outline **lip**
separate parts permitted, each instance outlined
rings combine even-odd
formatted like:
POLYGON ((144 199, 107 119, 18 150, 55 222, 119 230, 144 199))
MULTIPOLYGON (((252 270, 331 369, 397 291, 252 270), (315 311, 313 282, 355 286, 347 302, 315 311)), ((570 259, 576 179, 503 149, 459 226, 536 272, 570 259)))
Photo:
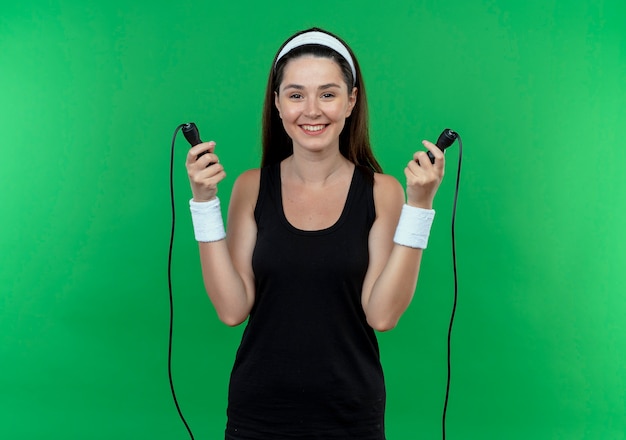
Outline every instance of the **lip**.
POLYGON ((303 124, 299 126, 302 131, 306 134, 311 136, 315 136, 323 134, 326 130, 329 125, 330 124, 303 124), (313 130, 309 129, 311 128, 313 127, 317 128, 313 130))

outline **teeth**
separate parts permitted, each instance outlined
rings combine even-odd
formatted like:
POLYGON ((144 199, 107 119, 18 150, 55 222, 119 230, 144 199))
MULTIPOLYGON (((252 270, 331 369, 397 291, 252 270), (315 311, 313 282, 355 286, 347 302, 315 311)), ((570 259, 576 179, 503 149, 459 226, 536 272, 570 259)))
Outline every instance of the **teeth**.
POLYGON ((307 131, 318 131, 322 130, 325 126, 323 125, 302 125, 303 129, 307 131))

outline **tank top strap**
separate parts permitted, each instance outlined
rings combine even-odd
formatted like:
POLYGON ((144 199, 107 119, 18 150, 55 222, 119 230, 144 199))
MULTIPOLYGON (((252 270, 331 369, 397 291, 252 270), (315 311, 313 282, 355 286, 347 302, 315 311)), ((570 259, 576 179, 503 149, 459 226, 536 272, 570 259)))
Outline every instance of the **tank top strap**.
POLYGON ((355 178, 356 180, 353 186, 355 187, 353 198, 363 198, 360 200, 355 200, 354 203, 358 206, 363 206, 367 221, 370 227, 376 216, 373 192, 374 184, 374 171, 364 166, 357 165, 355 171, 355 178))
POLYGON ((261 214, 276 213, 276 195, 281 193, 280 184, 280 163, 276 163, 261 168, 260 175, 260 180, 259 191, 254 213, 255 220, 259 225, 261 218, 261 214), (268 204, 273 205, 271 211, 263 208, 268 204))

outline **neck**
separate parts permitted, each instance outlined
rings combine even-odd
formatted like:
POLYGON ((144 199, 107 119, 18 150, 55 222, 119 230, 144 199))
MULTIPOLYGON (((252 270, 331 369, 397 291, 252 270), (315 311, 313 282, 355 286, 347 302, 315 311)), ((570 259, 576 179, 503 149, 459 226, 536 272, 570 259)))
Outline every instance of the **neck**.
POLYGON ((336 149, 333 153, 324 155, 304 155, 296 153, 286 159, 282 164, 284 173, 291 177, 308 184, 325 184, 335 176, 341 174, 341 171, 347 170, 351 170, 353 164, 349 161, 336 149))

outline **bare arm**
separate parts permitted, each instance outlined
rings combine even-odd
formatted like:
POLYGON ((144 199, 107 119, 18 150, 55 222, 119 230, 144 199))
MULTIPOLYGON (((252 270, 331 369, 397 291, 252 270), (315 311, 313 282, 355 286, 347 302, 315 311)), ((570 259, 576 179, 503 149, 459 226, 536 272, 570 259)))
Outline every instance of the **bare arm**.
MULTIPOLYGON (((370 263, 363 286, 362 303, 368 322, 375 330, 384 331, 394 328, 412 300, 417 283, 423 250, 402 246, 394 243, 393 238, 404 200, 404 195, 400 184, 390 176, 376 175, 374 190, 374 198, 377 216, 369 236, 370 263)), ((407 204, 431 210, 434 197, 443 176, 444 164, 443 152, 429 142, 423 143, 436 157, 435 165, 431 164, 425 152, 416 153, 405 169, 407 180, 407 204)))
MULTIPOLYGON (((213 242, 199 242, 199 248, 202 271, 205 288, 221 321, 230 326, 238 325, 247 318, 254 302, 254 281, 251 266, 251 259, 256 237, 256 225, 253 215, 258 189, 258 170, 243 173, 236 181, 232 192, 227 225, 227 239, 213 242)), ((186 165, 195 201, 202 202, 214 199, 217 193, 217 184, 226 176, 214 152, 215 143, 204 143, 190 149, 186 165), (208 149, 211 152, 197 159, 197 154, 208 149), (207 167, 210 162, 214 164, 207 167)))
POLYGON ((240 324, 247 318, 254 303, 254 278, 251 261, 256 239, 256 223, 254 219, 254 208, 258 191, 258 170, 252 170, 241 175, 234 185, 229 208, 226 241, 199 244, 203 277, 206 290, 221 320, 227 325, 234 326, 240 324))

